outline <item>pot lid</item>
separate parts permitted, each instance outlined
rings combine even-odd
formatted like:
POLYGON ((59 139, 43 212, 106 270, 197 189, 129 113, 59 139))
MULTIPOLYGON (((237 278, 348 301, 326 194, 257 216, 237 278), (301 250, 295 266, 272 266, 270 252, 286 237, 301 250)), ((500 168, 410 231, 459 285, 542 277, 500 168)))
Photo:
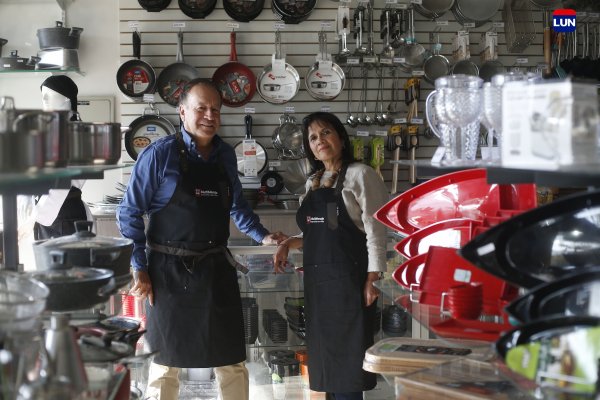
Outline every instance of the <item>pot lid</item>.
POLYGON ((83 363, 84 362, 110 362, 134 355, 134 350, 132 346, 126 343, 115 341, 105 340, 101 337, 85 334, 79 338, 79 344, 83 363))
POLYGON ((119 237, 96 236, 91 230, 93 223, 90 221, 77 221, 75 224, 76 233, 69 235, 51 239, 40 241, 38 245, 53 248, 59 250, 102 248, 109 248, 129 246, 133 246, 133 241, 130 239, 119 237))
MULTIPOLYGON (((51 286, 56 285, 74 283, 80 283, 88 281, 95 281, 106 278, 107 279, 113 276, 114 274, 113 270, 85 267, 72 267, 74 268, 46 270, 31 272, 31 277, 51 286)), ((49 290, 52 291, 52 286, 49 290)))

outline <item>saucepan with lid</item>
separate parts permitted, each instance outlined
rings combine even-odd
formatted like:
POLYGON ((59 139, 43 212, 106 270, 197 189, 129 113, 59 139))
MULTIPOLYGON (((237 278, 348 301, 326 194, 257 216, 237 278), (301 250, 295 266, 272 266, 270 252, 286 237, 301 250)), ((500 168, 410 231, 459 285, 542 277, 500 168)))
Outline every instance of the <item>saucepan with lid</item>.
POLYGON ((121 156, 122 142, 121 123, 99 123, 91 122, 73 121, 68 123, 68 163, 72 165, 107 165, 116 164, 121 156))

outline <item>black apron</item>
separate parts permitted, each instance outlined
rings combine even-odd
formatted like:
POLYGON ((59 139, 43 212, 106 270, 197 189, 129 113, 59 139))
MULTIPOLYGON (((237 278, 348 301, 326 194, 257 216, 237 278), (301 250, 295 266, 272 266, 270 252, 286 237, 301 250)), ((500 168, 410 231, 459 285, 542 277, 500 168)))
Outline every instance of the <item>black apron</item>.
POLYGON ((229 235, 229 213, 232 202, 232 185, 221 163, 196 163, 188 160, 182 138, 178 136, 178 146, 180 153, 180 177, 173 195, 165 207, 150 215, 147 232, 148 248, 148 271, 153 285, 154 307, 146 303, 147 321, 146 338, 152 351, 160 351, 154 360, 157 364, 185 368, 202 368, 236 364, 246 359, 241 300, 236 271, 227 260, 224 253, 211 251, 218 247, 225 248, 229 235), (205 257, 181 256, 171 254, 178 251, 192 253, 209 253, 205 257), (156 248, 173 250, 169 254, 156 248))
POLYGON ((47 239, 74 234, 76 231, 74 222, 87 220, 87 215, 85 207, 81 197, 82 191, 75 187, 71 187, 69 192, 65 200, 58 213, 56 218, 50 226, 43 225, 36 222, 34 225, 34 239, 36 240, 47 239))
POLYGON ((374 344, 373 332, 376 303, 366 308, 363 291, 367 276, 368 260, 366 236, 354 223, 348 214, 341 194, 346 168, 342 168, 336 188, 321 188, 308 193, 297 213, 297 222, 303 233, 303 252, 306 335, 308 359, 309 383, 311 390, 329 392, 356 392, 373 389, 376 385, 376 375, 362 370, 365 351, 374 344))

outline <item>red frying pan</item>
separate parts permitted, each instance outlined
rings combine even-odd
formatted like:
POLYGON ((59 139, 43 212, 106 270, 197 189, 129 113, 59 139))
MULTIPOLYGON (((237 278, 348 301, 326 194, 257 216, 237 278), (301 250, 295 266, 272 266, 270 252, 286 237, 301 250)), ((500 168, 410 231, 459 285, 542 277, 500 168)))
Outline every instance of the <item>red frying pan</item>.
POLYGON ((254 95, 256 90, 256 78, 253 72, 245 65, 237 61, 236 42, 236 33, 231 31, 230 36, 231 53, 230 54, 230 62, 223 65, 218 68, 213 75, 212 80, 220 89, 224 105, 231 107, 238 107, 242 106, 250 101, 254 95))
POLYGON ((135 59, 129 60, 122 64, 117 73, 116 78, 118 86, 122 93, 127 96, 135 98, 142 97, 147 93, 153 93, 155 88, 156 80, 155 72, 151 65, 145 62, 140 59, 141 53, 141 37, 137 31, 132 32, 133 54, 135 59))

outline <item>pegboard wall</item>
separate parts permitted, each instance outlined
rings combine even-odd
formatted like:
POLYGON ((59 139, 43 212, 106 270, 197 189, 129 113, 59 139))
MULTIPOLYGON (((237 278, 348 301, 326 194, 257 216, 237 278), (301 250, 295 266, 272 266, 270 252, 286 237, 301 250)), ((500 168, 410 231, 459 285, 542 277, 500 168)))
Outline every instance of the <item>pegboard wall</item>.
MULTIPOLYGON (((335 56, 339 51, 337 24, 338 5, 342 4, 350 7, 350 16, 358 4, 356 1, 341 3, 328 0, 318 0, 317 5, 308 19, 298 24, 283 24, 271 10, 271 0, 265 0, 264 9, 257 18, 249 22, 234 22, 224 10, 221 0, 217 1, 216 8, 204 19, 192 19, 180 11, 177 0, 173 0, 165 10, 158 12, 146 12, 136 0, 119 0, 120 57, 122 63, 133 58, 132 31, 136 26, 142 37, 141 58, 152 65, 157 75, 167 66, 175 61, 177 49, 177 31, 183 31, 183 52, 185 62, 195 67, 202 77, 210 78, 219 66, 229 61, 229 34, 233 28, 237 33, 237 49, 238 61, 247 65, 257 77, 270 62, 274 49, 275 31, 278 26, 281 32, 282 49, 288 63, 295 67, 301 78, 299 93, 288 103, 275 105, 264 101, 257 93, 249 103, 238 108, 223 107, 220 135, 231 145, 238 143, 245 134, 244 117, 248 111, 253 115, 253 137, 267 149, 269 160, 277 160, 278 154, 272 143, 272 134, 284 112, 292 113, 299 121, 310 112, 323 110, 335 113, 342 121, 346 121, 348 114, 349 79, 346 80, 346 89, 333 101, 319 101, 308 95, 304 85, 304 77, 312 66, 319 51, 318 32, 322 30, 327 33, 327 51, 335 56)), ((533 8, 531 13, 536 34, 532 44, 519 53, 508 53, 501 6, 491 21, 475 28, 469 27, 471 58, 480 65, 479 55, 481 34, 493 30, 498 33, 498 60, 508 68, 535 69, 543 62, 542 37, 543 11, 533 8)), ((458 31, 465 30, 450 11, 435 20, 429 20, 418 13, 414 13, 416 41, 429 50, 433 42, 431 32, 438 30, 442 53, 452 62, 452 42, 458 31)), ((405 118, 408 110, 404 100, 404 84, 414 73, 407 73, 392 65, 382 68, 383 108, 387 109, 393 98, 399 99, 395 118, 405 118), (392 68, 399 79, 400 89, 392 95, 392 68)), ((360 88, 366 75, 367 113, 374 114, 379 84, 376 68, 364 70, 358 66, 352 66, 352 94, 349 111, 356 113, 361 93, 360 88)), ((425 122, 419 126, 419 140, 416 155, 417 159, 430 159, 439 143, 437 139, 424 135, 426 125, 424 100, 434 87, 422 78, 417 117, 425 122)), ((383 46, 380 30, 379 16, 385 7, 408 7, 408 1, 392 3, 376 0, 372 4, 374 19, 374 53, 381 53, 383 46)), ((148 105, 120 95, 121 122, 125 127, 142 114, 148 105)), ((366 145, 371 137, 386 135, 391 125, 347 127, 349 134, 363 136, 366 145)), ((177 126, 179 122, 177 110, 166 103, 156 93, 155 98, 160 114, 177 126)), ((382 170, 387 186, 391 188, 392 169, 389 161, 393 153, 387 149, 382 170)), ((408 189, 408 166, 399 166, 398 190, 408 189)), ((348 47, 353 51, 355 42, 351 34, 348 38, 348 47)), ((407 159, 410 151, 400 150, 400 159, 407 159)), ((133 162, 124 150, 122 162, 133 162)), ((343 66, 348 77, 348 66, 343 66)), ((417 177, 423 178, 417 169, 417 177)))

